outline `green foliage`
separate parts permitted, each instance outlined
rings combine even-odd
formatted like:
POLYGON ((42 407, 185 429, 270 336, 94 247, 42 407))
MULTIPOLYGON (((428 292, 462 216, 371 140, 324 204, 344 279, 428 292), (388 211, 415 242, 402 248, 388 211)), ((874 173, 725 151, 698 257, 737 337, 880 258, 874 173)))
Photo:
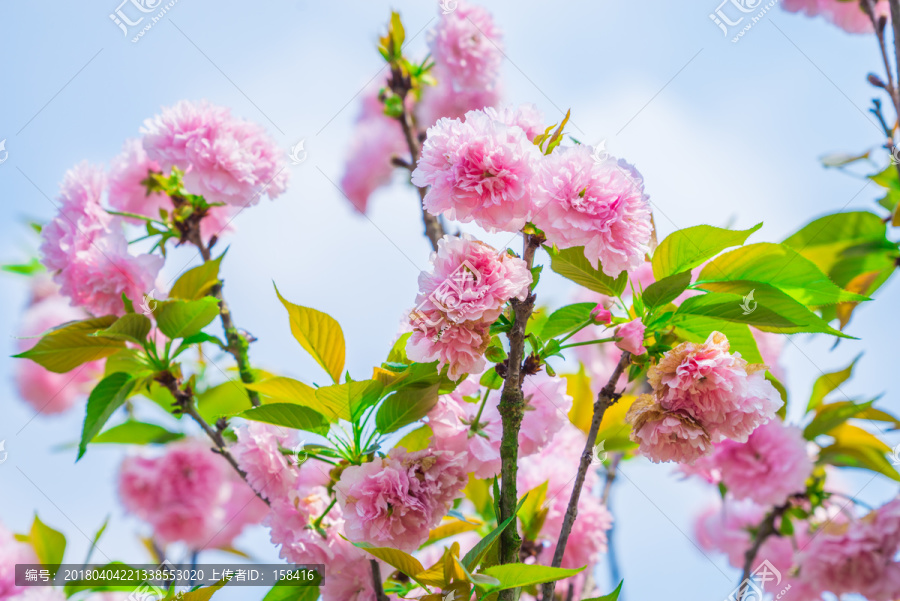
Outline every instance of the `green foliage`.
POLYGON ((161 332, 171 339, 184 338, 196 335, 219 315, 219 301, 211 297, 204 297, 198 300, 175 300, 160 302, 155 314, 156 321, 161 332))
POLYGON ((425 449, 428 445, 433 432, 430 426, 426 424, 420 427, 410 431, 400 440, 396 444, 397 447, 405 448, 408 452, 413 452, 425 449))
POLYGON ((97 331, 93 335, 131 342, 135 343, 139 345, 143 345, 152 326, 151 322, 144 314, 126 313, 107 328, 97 331))
POLYGON ((351 422, 356 422, 367 408, 373 406, 379 399, 384 389, 384 385, 380 382, 373 380, 365 380, 361 381, 352 381, 342 384, 337 384, 316 389, 315 394, 317 402, 321 408, 321 413, 331 420, 340 419, 351 422))
POLYGON ((653 309, 664 306, 672 302, 681 294, 685 291, 690 284, 692 275, 690 270, 686 270, 666 277, 650 285, 644 291, 641 297, 644 304, 647 309, 653 309))
POLYGON ((198 412, 209 424, 220 418, 234 416, 252 407, 248 396, 243 384, 235 380, 228 381, 208 388, 196 394, 198 412))
POLYGON ((312 432, 317 434, 324 435, 329 431, 329 421, 321 414, 307 407, 286 403, 273 403, 264 405, 244 411, 238 415, 249 420, 256 421, 312 432))
POLYGON ((734 231, 706 225, 698 225, 673 232, 661 242, 654 253, 652 260, 653 273, 657 281, 672 275, 695 268, 727 248, 742 245, 750 235, 762 227, 762 222, 749 229, 742 231, 734 231))
POLYGON ((92 441, 115 411, 122 406, 127 398, 133 390, 137 382, 131 374, 120 372, 116 372, 102 379, 91 392, 87 402, 86 413, 77 458, 80 459, 86 452, 88 443, 92 441))
POLYGON ((44 271, 44 267, 37 258, 32 257, 28 263, 22 264, 8 264, 0 266, 0 270, 20 275, 30 276, 35 275, 44 271))
POLYGON ((198 300, 208 295, 214 286, 220 283, 218 276, 222 260, 227 252, 227 250, 219 256, 187 271, 174 283, 168 295, 170 299, 193 300, 198 300))
POLYGON ((740 352, 743 358, 751 363, 763 363, 756 341, 747 325, 713 317, 686 314, 679 316, 675 326, 675 332, 681 338, 687 341, 698 343, 704 342, 713 331, 718 331, 726 335, 732 352, 740 352))
POLYGON ((39 563, 50 571, 54 576, 63 560, 66 547, 66 538, 62 533, 46 525, 35 515, 28 537, 28 541, 32 547, 39 563))
POLYGON ((576 569, 557 568, 533 564, 512 563, 487 567, 482 573, 497 579, 501 584, 497 586, 487 586, 483 588, 494 591, 523 587, 561 580, 576 575, 585 569, 584 567, 576 569))
POLYGON ((802 304, 809 306, 827 305, 841 302, 870 300, 864 296, 845 291, 832 282, 813 262, 794 250, 790 246, 768 243, 759 243, 742 247, 719 256, 704 267, 697 281, 700 285, 711 282, 751 281, 768 284, 786 293, 802 304))
POLYGON ((262 601, 316 601, 319 597, 319 588, 315 586, 296 586, 296 579, 282 579, 267 592, 262 601))
POLYGON ((553 312, 547 319, 540 331, 540 338, 547 340, 563 334, 567 334, 590 322, 591 316, 591 311, 596 307, 596 303, 592 303, 586 302, 567 305, 553 312))
POLYGON ((822 403, 827 395, 835 390, 852 376, 853 370, 859 358, 858 356, 852 363, 845 368, 836 372, 824 374, 817 379, 813 386, 813 389, 807 407, 807 412, 818 408, 822 403))
POLYGON ((618 601, 624 582, 622 579, 614 591, 604 596, 587 599, 583 601, 618 601))
POLYGON ((13 357, 30 359, 52 372, 65 373, 85 363, 107 357, 117 352, 125 347, 125 342, 111 338, 92 336, 97 331, 107 328, 117 321, 117 316, 109 316, 94 318, 65 324, 45 334, 34 347, 13 357))
POLYGON ((819 463, 832 465, 865 469, 881 474, 895 481, 900 481, 900 475, 885 455, 883 451, 875 447, 859 445, 849 446, 838 444, 834 444, 821 449, 819 456, 819 463))
POLYGON ((185 593, 180 597, 181 601, 210 601, 214 594, 224 587, 228 583, 228 579, 223 579, 213 585, 208 587, 204 587, 191 591, 185 593))
POLYGON ((379 431, 384 434, 395 431, 426 416, 431 409, 435 406, 438 400, 439 382, 421 382, 405 386, 386 398, 376 414, 376 425, 379 431))
MULTIPOLYGON (((469 572, 474 571, 505 529, 515 521, 516 517, 529 496, 527 494, 520 499, 513 514, 501 523, 485 537, 471 548, 462 559, 462 564, 469 572)), ((499 490, 496 478, 494 481, 494 499, 495 505, 499 497, 499 490)), ((495 509, 495 513, 498 517, 500 512, 495 509)))
POLYGON ((134 420, 130 420, 108 429, 95 436, 89 443, 94 444, 102 443, 109 444, 134 444, 138 445, 155 444, 162 444, 183 438, 184 434, 172 432, 159 425, 134 420))
POLYGON ((276 287, 276 294, 288 312, 291 331, 294 337, 300 344, 325 370, 332 378, 335 383, 339 382, 345 361, 345 342, 343 333, 339 324, 330 316, 317 310, 293 304, 284 299, 276 287))
POLYGON ((523 534, 527 540, 536 540, 545 521, 548 511, 548 507, 546 507, 547 495, 547 491, 549 482, 545 481, 544 483, 528 492, 522 503, 521 508, 518 512, 518 516, 522 524, 522 530, 523 534))
POLYGON ((616 278, 612 278, 603 273, 601 269, 595 269, 585 257, 583 246, 561 250, 547 249, 551 259, 551 269, 560 275, 588 289, 605 295, 617 297, 623 293, 626 287, 628 279, 625 271, 616 278))
POLYGON ((873 400, 864 403, 858 404, 852 402, 848 403, 832 404, 820 406, 814 418, 806 427, 803 432, 804 436, 807 440, 812 440, 822 434, 828 433, 836 427, 842 424, 851 418, 870 409, 875 401, 873 400))

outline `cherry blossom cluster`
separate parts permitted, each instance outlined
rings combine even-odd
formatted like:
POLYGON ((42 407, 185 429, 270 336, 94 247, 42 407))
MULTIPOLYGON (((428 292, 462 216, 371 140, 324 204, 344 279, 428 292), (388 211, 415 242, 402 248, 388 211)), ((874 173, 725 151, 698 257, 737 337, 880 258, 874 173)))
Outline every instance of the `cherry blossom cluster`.
POLYGON ((776 389, 764 378, 765 366, 747 363, 738 353, 730 353, 727 338, 719 332, 713 332, 703 344, 684 342, 668 352, 647 373, 654 393, 641 395, 628 410, 627 420, 633 425, 632 440, 639 443, 641 453, 654 462, 675 461, 681 463, 691 463, 713 451, 713 444, 728 439, 743 443, 757 427, 773 418, 783 403, 776 389))
MULTIPOLYGON (((872 33, 873 30, 871 20, 862 10, 859 2, 840 0, 783 0, 782 5, 785 10, 792 12, 800 12, 810 17, 820 16, 849 33, 872 33)), ((889 4, 887 0, 874 0, 876 17, 883 16, 889 18, 890 14, 889 4)))

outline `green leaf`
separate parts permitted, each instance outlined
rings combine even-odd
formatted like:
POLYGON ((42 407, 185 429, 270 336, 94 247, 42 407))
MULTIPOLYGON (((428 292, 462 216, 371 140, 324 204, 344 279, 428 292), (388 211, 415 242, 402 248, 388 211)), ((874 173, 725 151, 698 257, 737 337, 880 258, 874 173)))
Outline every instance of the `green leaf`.
POLYGON ((617 601, 621 592, 623 586, 624 580, 621 580, 616 589, 612 593, 605 595, 601 597, 597 597, 589 599, 585 599, 584 601, 617 601))
POLYGON ((212 322, 219 314, 219 301, 211 297, 204 297, 198 300, 177 300, 160 302, 155 314, 158 327, 169 339, 186 338, 195 335, 212 322))
POLYGON ((698 343, 704 342, 713 331, 718 331, 724 334, 728 339, 731 352, 740 352, 742 357, 750 363, 764 363, 754 336, 746 324, 737 323, 717 318, 694 315, 684 315, 679 317, 674 329, 678 336, 686 341, 698 343))
POLYGON ((228 580, 223 579, 211 586, 204 587, 185 593, 180 597, 181 601, 210 601, 214 594, 228 583, 228 580))
POLYGON ((544 523, 548 510, 544 505, 546 500, 548 486, 549 482, 545 480, 541 485, 527 492, 527 500, 523 502, 521 509, 518 514, 522 524, 523 535, 529 540, 536 540, 544 523))
POLYGON ((322 415, 313 410, 303 406, 285 403, 276 403, 264 405, 244 411, 239 416, 249 420, 262 422, 311 432, 323 435, 329 431, 329 423, 322 415))
POLYGON ((315 392, 317 402, 323 407, 322 413, 331 419, 341 419, 347 421, 355 422, 366 408, 375 404, 378 400, 384 388, 383 383, 373 380, 362 380, 318 388, 315 392))
MULTIPOLYGON (((485 555, 501 534, 515 519, 528 497, 527 493, 519 501, 513 515, 511 515, 480 541, 473 546, 462 559, 461 563, 470 572, 474 571, 485 555)), ((496 477, 494 481, 495 497, 495 502, 499 497, 499 490, 496 477)), ((499 516, 499 511, 495 510, 497 516, 499 516)))
POLYGON ((404 448, 409 452, 413 452, 425 449, 428 445, 433 432, 430 426, 426 424, 411 431, 404 436, 401 440, 397 442, 395 446, 404 448))
POLYGON ((309 308, 293 304, 284 299, 276 287, 276 294, 288 312, 291 331, 294 337, 306 351, 310 353, 332 378, 335 383, 339 382, 345 361, 345 339, 341 328, 337 321, 325 313, 309 308))
POLYGON ((198 412, 209 423, 213 423, 220 418, 233 416, 253 407, 242 382, 235 380, 228 381, 206 389, 196 395, 198 412))
POLYGON ((850 419, 871 408, 875 401, 874 400, 859 404, 852 403, 848 404, 822 405, 813 419, 806 427, 803 432, 804 436, 807 440, 812 440, 821 434, 825 434, 850 419))
POLYGON ((900 475, 881 451, 872 447, 862 446, 847 447, 837 444, 833 444, 820 450, 818 463, 865 469, 884 475, 896 481, 900 481, 900 475))
POLYGON ((425 571, 423 565, 413 556, 400 550, 383 547, 377 547, 365 542, 354 542, 353 545, 364 550, 370 554, 383 561, 410 577, 414 578, 419 574, 425 571))
POLYGON ((700 225, 676 231, 665 238, 659 245, 653 255, 652 264, 654 276, 657 281, 667 277, 696 267, 727 248, 742 245, 750 235, 762 227, 762 222, 749 229, 741 231, 729 230, 707 225, 700 225))
POLYGON ((494 577, 501 582, 500 586, 490 588, 495 591, 528 586, 565 579, 581 572, 584 568, 572 569, 558 568, 533 564, 512 563, 488 567, 481 573, 494 577))
POLYGON ((807 408, 807 412, 817 408, 821 405, 827 395, 831 393, 852 376, 853 369, 860 357, 859 356, 844 369, 834 372, 824 374, 818 378, 814 384, 807 408))
POLYGON ((142 346, 152 326, 151 321, 144 314, 128 313, 121 317, 109 327, 98 331, 92 335, 133 342, 142 346))
POLYGON ((13 357, 30 359, 52 372, 65 373, 85 363, 107 357, 123 349, 125 345, 123 341, 100 337, 90 336, 96 331, 107 328, 119 318, 111 315, 66 324, 47 333, 29 350, 13 357))
POLYGON ((90 394, 87 402, 86 413, 77 459, 81 458, 87 450, 87 445, 101 430, 107 421, 118 408, 122 406, 137 382, 129 373, 117 372, 106 377, 97 384, 90 394))
POLYGON ((32 258, 27 264, 9 264, 0 266, 0 270, 21 275, 26 275, 30 276, 43 271, 44 267, 37 258, 32 258))
POLYGON ((650 309, 667 305, 673 301, 687 289, 691 282, 692 274, 690 270, 686 270, 666 277, 648 286, 644 291, 642 297, 644 304, 650 309))
POLYGON ((711 291, 710 294, 688 298, 681 305, 675 315, 703 315, 751 325, 765 331, 780 333, 826 333, 845 338, 853 338, 828 325, 824 320, 787 294, 765 283, 749 281, 736 281, 734 282, 712 282, 703 284, 703 288, 711 291))
POLYGON ((168 295, 170 299, 198 300, 206 296, 215 285, 219 284, 219 271, 221 262, 227 252, 227 248, 221 255, 189 270, 179 277, 171 289, 168 295))
POLYGON ((31 545, 40 564, 49 569, 54 576, 57 570, 62 563, 66 546, 66 538, 62 533, 46 525, 35 515, 28 538, 31 545))
POLYGON ((781 290, 807 306, 831 305, 840 302, 858 302, 869 300, 867 297, 844 290, 831 281, 814 263, 786 245, 767 243, 759 243, 742 247, 721 255, 705 266, 698 278, 697 283, 732 281, 754 281, 767 283, 781 290))
POLYGON ((271 397, 274 401, 292 403, 307 406, 325 414, 326 412, 319 409, 321 405, 316 398, 316 389, 297 380, 286 377, 275 377, 257 382, 243 385, 248 389, 253 390, 265 396, 271 397))
POLYGON ((381 434, 393 432, 424 417, 437 404, 439 383, 432 384, 407 386, 402 388, 385 399, 376 416, 376 426, 381 434))
POLYGON ((184 434, 172 432, 161 426, 154 424, 130 420, 108 429, 97 435, 91 440, 91 444, 103 443, 110 444, 134 444, 138 445, 153 444, 162 444, 183 438, 184 434))
POLYGON ((316 601, 319 597, 319 587, 313 586, 296 586, 297 581, 294 579, 282 579, 268 591, 262 601, 316 601))
POLYGON ((583 247, 556 250, 548 249, 551 259, 551 270, 584 287, 608 296, 619 296, 624 292, 628 280, 627 273, 623 272, 616 278, 612 278, 599 270, 594 268, 584 255, 583 247))
POLYGON ((565 306, 553 312, 546 321, 540 331, 540 337, 546 341, 557 336, 568 333, 576 329, 590 319, 592 310, 596 307, 596 303, 588 303, 578 303, 565 306))

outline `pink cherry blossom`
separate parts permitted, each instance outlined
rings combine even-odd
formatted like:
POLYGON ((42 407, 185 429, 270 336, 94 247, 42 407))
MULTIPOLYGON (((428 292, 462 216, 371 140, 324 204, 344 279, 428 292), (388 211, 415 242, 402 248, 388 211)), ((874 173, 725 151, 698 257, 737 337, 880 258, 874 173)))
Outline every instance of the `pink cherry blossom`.
POLYGON ((484 113, 490 118, 501 122, 509 126, 516 126, 523 130, 530 141, 533 141, 536 136, 545 132, 544 116, 534 104, 527 103, 514 107, 511 106, 500 109, 492 107, 485 108, 484 113))
POLYGON ((415 108, 418 124, 423 128, 432 127, 440 118, 461 119, 468 112, 472 110, 482 110, 495 105, 500 101, 500 95, 499 86, 459 91, 454 89, 451 76, 436 65, 431 73, 437 81, 437 85, 425 88, 422 94, 422 99, 415 108))
POLYGON ((812 473, 813 464, 806 450, 806 442, 799 428, 785 425, 778 419, 774 419, 756 428, 746 443, 725 440, 717 445, 714 454, 709 458, 721 474, 721 481, 736 498, 749 498, 762 505, 782 505, 790 495, 803 492, 806 488, 806 481, 812 473))
POLYGON ((641 355, 647 352, 643 344, 645 332, 646 329, 639 317, 621 326, 616 331, 616 336, 621 339, 616 342, 616 346, 621 350, 629 352, 634 355, 641 355))
POLYGON ((15 586, 15 563, 38 563, 31 546, 17 541, 12 532, 7 531, 0 523, 0 601, 4 601, 22 593, 27 589, 15 586))
POLYGON ((336 496, 344 512, 346 537, 354 541, 366 541, 378 546, 390 546, 406 551, 412 551, 428 538, 430 529, 437 525, 450 508, 453 500, 459 497, 468 480, 465 471, 465 457, 442 451, 426 450, 410 453, 401 448, 394 448, 387 456, 359 466, 352 466, 345 469, 335 487, 336 496))
MULTIPOLYGON (((31 405, 38 413, 45 414, 61 413, 69 409, 80 399, 85 398, 102 373, 103 365, 100 361, 89 362, 67 373, 62 374, 54 373, 31 361, 18 361, 15 365, 15 382, 20 397, 31 405)), ((38 336, 66 322, 87 318, 85 313, 69 305, 67 301, 53 291, 28 308, 21 318, 20 338, 17 342, 18 351, 26 351, 38 342, 38 336)))
POLYGON ((648 251, 652 227, 649 200, 644 192, 642 177, 632 166, 621 160, 596 161, 591 148, 585 144, 556 150, 541 162, 537 180, 536 205, 533 221, 546 235, 548 242, 560 248, 584 247, 584 255, 594 268, 598 268, 598 260, 604 273, 616 278, 621 272, 638 268, 648 251))
POLYGON ((643 394, 629 408, 626 418, 632 425, 631 439, 639 444, 640 452, 654 463, 673 461, 680 463, 692 463, 713 449, 708 432, 689 415, 679 412, 670 412, 663 409, 651 395, 643 394))
MULTIPOLYGON (((360 558, 351 564, 344 566, 338 571, 331 566, 326 566, 326 571, 320 590, 322 601, 378 601, 374 588, 371 564, 369 558, 360 558)), ((382 580, 386 579, 392 569, 379 562, 382 580)), ((386 599, 393 600, 394 596, 386 595, 386 599)))
POLYGON ((432 270, 419 275, 419 292, 416 309, 410 314, 410 322, 414 330, 407 344, 407 353, 411 359, 422 362, 439 361, 439 369, 448 364, 451 379, 458 379, 465 373, 482 372, 485 366, 483 354, 490 340, 489 327, 499 316, 505 303, 513 297, 524 301, 532 280, 531 274, 523 260, 498 251, 466 235, 458 237, 445 236, 438 244, 438 250, 431 256, 432 270))
POLYGON ((662 408, 667 411, 682 412, 703 426, 715 443, 727 438, 744 443, 756 427, 772 418, 783 403, 777 391, 764 377, 765 366, 747 363, 738 353, 729 353, 728 339, 720 332, 712 332, 704 344, 684 342, 665 354, 658 364, 649 369, 648 378, 662 408))
POLYGON ((900 562, 895 560, 900 546, 900 500, 894 500, 862 518, 840 523, 826 523, 799 554, 800 577, 819 591, 828 591, 839 596, 844 594, 857 593, 872 601, 891 601, 900 596, 900 562))
POLYGON ((438 24, 429 34, 428 43, 431 54, 438 68, 447 74, 454 90, 459 91, 490 89, 495 85, 503 58, 502 49, 502 34, 488 11, 481 7, 471 5, 464 0, 460 0, 455 9, 442 15, 438 24))
POLYGON ((170 199, 164 194, 159 192, 147 193, 147 186, 141 182, 148 178, 149 172, 161 172, 158 162, 150 160, 139 139, 128 139, 124 145, 121 154, 111 161, 109 177, 109 205, 118 211, 139 214, 159 219, 159 209, 172 210, 173 206, 170 199))
POLYGON ((473 222, 490 231, 519 231, 532 216, 532 184, 541 156, 540 151, 529 140, 525 131, 521 127, 508 125, 477 109, 466 114, 463 121, 443 118, 429 129, 418 165, 412 174, 412 182, 419 187, 431 186, 424 199, 424 208, 433 215, 442 215, 461 222, 473 222))
POLYGON ((595 324, 602 325, 609 325, 612 321, 612 314, 602 303, 598 303, 595 308, 591 312, 591 317, 595 324))
POLYGON ((231 448, 231 452, 240 467, 247 475, 247 482, 255 490, 268 499, 272 499, 284 496, 296 485, 297 473, 280 449, 280 445, 287 433, 283 428, 259 422, 250 422, 235 429, 237 441, 231 448))
MULTIPOLYGON (((872 24, 868 16, 862 11, 858 2, 839 0, 783 0, 782 7, 789 12, 801 12, 810 17, 822 16, 827 20, 849 33, 873 33, 872 24)), ((876 16, 885 16, 890 18, 889 3, 885 0, 877 0, 875 11, 876 16)))
POLYGON ((147 156, 165 169, 177 167, 185 172, 184 183, 189 192, 203 196, 210 203, 224 203, 239 207, 256 204, 263 193, 273 199, 284 192, 289 178, 285 152, 269 137, 260 125, 231 116, 229 109, 215 106, 205 101, 197 102, 181 101, 172 107, 164 108, 161 114, 145 121, 141 131, 147 156))

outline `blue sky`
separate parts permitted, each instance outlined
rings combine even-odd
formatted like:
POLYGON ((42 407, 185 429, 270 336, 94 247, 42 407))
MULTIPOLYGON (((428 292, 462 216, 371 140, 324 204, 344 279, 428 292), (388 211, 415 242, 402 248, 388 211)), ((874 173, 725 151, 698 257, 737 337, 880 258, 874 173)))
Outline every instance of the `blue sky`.
MULTIPOLYGON (((260 339, 252 348, 253 363, 309 381, 322 375, 292 339, 271 285, 274 280, 287 299, 330 312, 347 332, 349 370, 363 374, 383 358, 405 309, 415 298, 417 273, 427 265, 429 245, 422 235, 416 194, 400 182, 373 197, 368 218, 356 216, 335 188, 358 108, 357 94, 382 68, 374 43, 392 7, 400 11, 410 36, 433 24, 437 11, 432 2, 380 1, 246 3, 181 0, 135 44, 108 17, 118 6, 111 2, 0 4, 0 139, 7 139, 8 159, 0 167, 0 262, 24 260, 35 246, 24 224, 53 216, 52 198, 65 170, 80 161, 108 162, 149 116, 180 99, 209 99, 263 125, 286 149, 302 139, 310 158, 293 169, 289 192, 241 213, 224 268, 225 290, 239 324, 260 339)), ((829 25, 773 9, 735 45, 709 20, 715 1, 560 1, 542 4, 495 0, 489 6, 505 33, 504 96, 509 103, 534 102, 552 122, 571 107, 574 135, 590 143, 607 138, 609 151, 634 163, 643 174, 661 233, 701 223, 746 227, 765 221, 753 240, 778 241, 817 215, 845 208, 870 208, 879 191, 860 179, 821 168, 817 158, 830 151, 859 151, 879 143, 880 135, 866 111, 873 93, 864 76, 881 65, 874 38, 848 35, 829 25)), ((60 418, 32 418, 32 410, 14 398, 12 359, 0 359, 1 436, 10 457, 0 468, 0 520, 13 529, 26 529, 33 512, 68 534, 72 561, 81 560, 89 537, 109 512, 115 518, 100 548, 111 557, 145 560, 135 539, 141 524, 123 517, 111 481, 122 452, 113 448, 93 451, 75 466, 73 451, 53 448, 76 439, 82 417, 77 410, 60 418)), ((629 600, 668 596, 723 599, 740 576, 720 556, 705 557, 691 541, 692 517, 715 497, 711 489, 678 480, 671 467, 627 462, 613 498, 619 559, 629 600)), ((900 287, 895 280, 855 316, 849 331, 863 341, 843 341, 835 350, 826 338, 796 337, 783 356, 794 403, 804 403, 815 376, 842 367, 865 348, 855 379, 841 388, 853 399, 883 394, 884 407, 900 410, 894 386, 896 318, 900 287)), ((15 277, 1 276, 0 319, 8 356, 27 290, 15 277)), ((893 496, 897 488, 849 470, 842 475, 848 490, 875 504, 893 496)), ((564 280, 548 276, 542 284, 542 301, 559 304, 572 294, 564 280)), ((276 558, 262 529, 240 541, 261 558, 276 558)), ((170 276, 193 257, 179 250, 169 264, 170 276)), ((424 32, 411 43, 412 53, 424 54, 424 32)), ((509 239, 487 235, 489 241, 502 245, 509 239)))

